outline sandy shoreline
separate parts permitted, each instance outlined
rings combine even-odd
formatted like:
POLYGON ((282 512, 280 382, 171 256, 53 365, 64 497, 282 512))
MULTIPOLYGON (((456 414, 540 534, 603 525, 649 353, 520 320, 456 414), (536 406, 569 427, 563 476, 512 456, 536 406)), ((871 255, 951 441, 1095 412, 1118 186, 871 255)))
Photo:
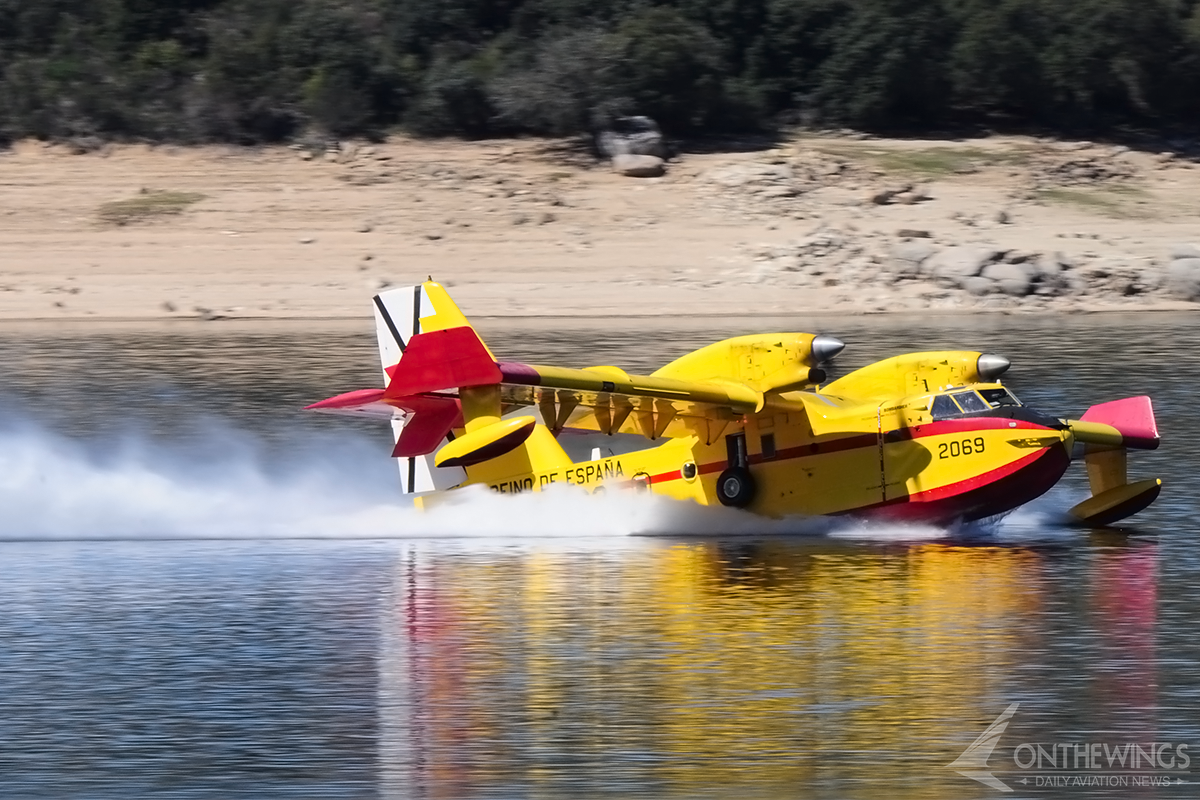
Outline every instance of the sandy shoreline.
POLYGON ((1157 274, 1169 264, 1171 247, 1200 240, 1200 168, 1136 153, 1126 156, 1137 176, 1117 186, 1099 182, 1058 203, 1024 194, 1025 178, 1005 153, 1034 146, 1024 140, 988 140, 979 144, 805 140, 770 152, 682 155, 663 179, 633 180, 561 155, 561 150, 538 141, 435 142, 399 140, 305 160, 293 149, 113 147, 104 153, 72 155, 30 141, 0 156, 0 320, 363 320, 375 291, 436 277, 472 318, 839 316, 894 313, 948 314, 1184 310, 1200 308, 1157 288, 1152 278, 1119 292, 973 296, 941 281, 880 278, 897 243, 925 242, 942 249, 986 245, 1018 262, 1052 253, 1106 276, 1157 274), (795 194, 763 183, 754 174, 800 148, 847 162, 841 174, 795 194), (981 170, 906 177, 881 155, 960 151, 966 146, 984 160, 981 170), (101 220, 106 205, 160 192, 200 196, 180 212, 118 226, 101 220), (879 185, 917 180, 930 197, 918 203, 877 205, 865 200, 879 185))
MULTIPOLYGON (((746 310, 724 313, 625 313, 619 310, 609 313, 483 315, 467 313, 471 322, 522 326, 533 323, 570 329, 591 329, 614 319, 622 320, 635 330, 643 323, 652 323, 660 320, 672 327, 679 325, 711 327, 712 323, 739 321, 754 318, 766 320, 794 320, 801 318, 822 322, 830 320, 876 318, 892 321, 910 318, 914 321, 929 319, 953 320, 983 314, 997 317, 1014 316, 1036 318, 1070 316, 1118 317, 1130 315, 1151 318, 1200 310, 1200 304, 1180 301, 1166 301, 1133 308, 1125 308, 1100 305, 1069 310, 1008 308, 994 309, 950 308, 925 310, 919 316, 912 308, 894 312, 857 310, 847 305, 824 310, 799 310, 791 314, 779 310, 763 316, 746 310)), ((356 313, 299 315, 219 315, 206 317, 177 315, 113 316, 83 315, 6 316, 0 319, 0 330, 18 330, 41 326, 58 328, 65 324, 124 327, 168 330, 192 326, 209 328, 214 323, 232 323, 278 327, 286 323, 320 323, 322 327, 346 324, 373 324, 370 307, 356 313)))

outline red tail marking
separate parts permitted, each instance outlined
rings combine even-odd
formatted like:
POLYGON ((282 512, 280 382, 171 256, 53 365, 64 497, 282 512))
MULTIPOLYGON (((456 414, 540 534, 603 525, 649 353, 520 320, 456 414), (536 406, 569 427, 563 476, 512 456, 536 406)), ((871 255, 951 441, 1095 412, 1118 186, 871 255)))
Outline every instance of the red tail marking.
POLYGON ((460 405, 458 399, 446 397, 411 396, 387 400, 389 404, 412 413, 413 417, 407 421, 392 453, 392 457, 411 457, 427 455, 435 451, 451 429, 462 425, 460 405))
POLYGON ((473 329, 465 326, 415 335, 411 338, 388 387, 385 398, 389 403, 394 399, 440 390, 499 384, 502 380, 501 371, 473 329))
POLYGON ((1082 417, 1082 421, 1106 424, 1115 428, 1122 434, 1126 446, 1141 449, 1156 449, 1159 445, 1159 436, 1150 398, 1146 396, 1139 396, 1109 402, 1093 406, 1086 411, 1082 417))

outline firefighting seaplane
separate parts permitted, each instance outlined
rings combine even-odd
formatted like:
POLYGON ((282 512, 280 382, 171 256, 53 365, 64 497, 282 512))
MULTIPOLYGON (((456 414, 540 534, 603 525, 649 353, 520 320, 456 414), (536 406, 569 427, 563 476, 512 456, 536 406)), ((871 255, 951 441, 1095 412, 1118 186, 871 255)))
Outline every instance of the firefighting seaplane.
POLYGON ((1108 525, 1146 508, 1160 493, 1161 480, 1127 481, 1126 456, 1128 449, 1156 449, 1160 441, 1149 397, 1133 397, 1092 406, 1078 419, 1059 419, 1023 405, 998 379, 1011 365, 1001 356, 970 351, 917 352, 887 358, 827 383, 821 365, 839 355, 845 344, 832 336, 803 333, 755 334, 720 341, 680 357, 649 375, 632 375, 613 365, 576 369, 497 360, 441 285, 431 280, 419 286, 390 290, 373 298, 385 387, 352 391, 308 406, 313 411, 380 418, 392 424, 403 489, 423 508, 470 485, 485 485, 497 493, 537 492, 559 484, 594 493, 622 490, 645 491, 708 505, 718 503, 769 516, 854 514, 939 523, 997 516, 1042 495, 1064 475, 1074 455, 1084 459, 1093 495, 1069 510, 1083 524, 1108 525))

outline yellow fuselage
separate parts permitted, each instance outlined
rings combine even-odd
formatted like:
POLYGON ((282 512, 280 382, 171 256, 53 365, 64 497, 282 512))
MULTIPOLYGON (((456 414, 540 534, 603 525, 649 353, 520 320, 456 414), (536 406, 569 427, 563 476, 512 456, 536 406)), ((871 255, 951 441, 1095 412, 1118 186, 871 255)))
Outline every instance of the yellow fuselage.
MULTIPOLYGON (((978 518, 1004 512, 1043 493, 1059 479, 1069 463, 1072 434, 1026 419, 985 415, 935 421, 930 411, 933 395, 923 394, 855 405, 817 392, 790 392, 777 396, 762 410, 731 423, 712 441, 707 426, 698 421, 693 435, 676 437, 649 449, 586 462, 552 462, 550 468, 521 470, 520 465, 539 461, 519 456, 495 459, 468 469, 468 484, 484 484, 499 493, 539 491, 553 485, 573 485, 589 492, 647 489, 657 494, 707 505, 717 503, 717 477, 731 465, 730 437, 744 437, 745 462, 758 487, 748 510, 770 516, 815 515, 869 512, 916 519, 978 518)), ((540 425, 526 445, 530 450, 557 448, 548 429, 540 425)), ((999 387, 990 383, 962 389, 999 387)))

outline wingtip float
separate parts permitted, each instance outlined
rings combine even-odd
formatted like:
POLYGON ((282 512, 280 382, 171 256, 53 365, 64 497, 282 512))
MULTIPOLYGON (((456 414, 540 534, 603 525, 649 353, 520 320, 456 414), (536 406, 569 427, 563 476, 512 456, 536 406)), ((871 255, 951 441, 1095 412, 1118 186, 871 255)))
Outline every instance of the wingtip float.
POLYGON ((1127 481, 1126 451, 1157 448, 1159 437, 1149 397, 1134 397, 1093 406, 1077 420, 1053 418, 1024 405, 998 381, 1011 365, 1003 356, 969 351, 914 352, 876 362, 826 384, 822 367, 845 347, 834 336, 775 332, 723 340, 685 355, 649 375, 633 375, 611 365, 578 369, 498 361, 441 286, 430 280, 419 286, 391 290, 373 298, 385 388, 358 390, 310 405, 312 411, 380 418, 393 423, 403 488, 422 507, 453 489, 481 483, 500 493, 539 491, 552 484, 574 484, 587 491, 647 490, 674 498, 744 508, 767 516, 855 514, 940 523, 996 516, 1040 496, 1059 481, 1077 451, 1082 452, 1093 495, 1070 511, 1083 524, 1108 525, 1144 509, 1159 495, 1161 480, 1127 481), (588 458, 571 458, 564 444, 586 456, 588 444, 636 440, 640 448, 604 457, 596 446, 588 458))

